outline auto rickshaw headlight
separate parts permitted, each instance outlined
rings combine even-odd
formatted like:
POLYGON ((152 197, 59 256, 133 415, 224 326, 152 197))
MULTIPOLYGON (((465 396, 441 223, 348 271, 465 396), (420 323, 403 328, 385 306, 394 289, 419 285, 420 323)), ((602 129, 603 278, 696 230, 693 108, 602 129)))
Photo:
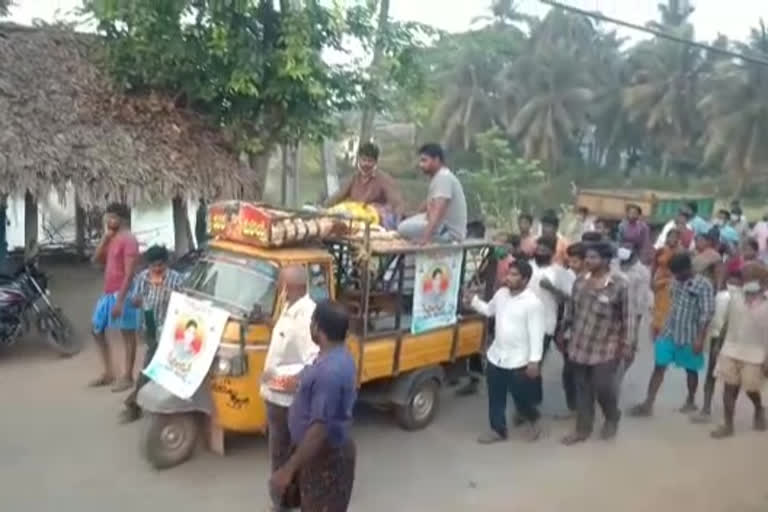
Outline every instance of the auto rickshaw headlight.
POLYGON ((230 359, 225 357, 218 357, 216 361, 215 374, 224 376, 229 375, 232 369, 232 363, 230 359))
POLYGON ((248 368, 247 357, 240 354, 220 354, 215 358, 212 368, 214 376, 241 377, 247 374, 248 368))

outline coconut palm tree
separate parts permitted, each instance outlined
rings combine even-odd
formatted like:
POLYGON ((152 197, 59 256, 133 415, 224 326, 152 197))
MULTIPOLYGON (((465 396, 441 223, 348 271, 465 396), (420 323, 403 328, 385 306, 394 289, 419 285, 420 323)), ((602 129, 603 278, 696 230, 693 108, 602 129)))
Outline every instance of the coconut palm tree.
POLYGON ((557 168, 567 147, 578 141, 582 129, 586 126, 588 109, 594 96, 588 69, 564 48, 556 47, 540 48, 536 53, 524 55, 505 71, 507 98, 512 97, 519 107, 507 127, 509 133, 522 146, 525 158, 539 160, 552 169, 557 168))
MULTIPOLYGON (((720 60, 715 66, 709 90, 698 105, 706 124, 704 163, 719 163, 734 178, 736 185, 736 194, 740 193, 745 183, 749 181, 760 181, 768 179, 768 97, 768 67, 758 64, 720 60)), ((768 60, 768 30, 761 19, 759 27, 751 31, 750 43, 738 45, 739 52, 768 60)))
POLYGON ((491 24, 497 28, 501 29, 520 24, 528 25, 536 19, 519 11, 515 0, 493 0, 490 7, 490 14, 475 17, 470 21, 473 25, 477 23, 491 24))
MULTIPOLYGON (((660 38, 637 44, 630 53, 628 63, 632 70, 629 84, 622 93, 622 103, 630 123, 636 123, 642 126, 653 147, 661 157, 661 174, 666 175, 673 160, 682 163, 699 162, 699 155, 695 143, 702 134, 700 117, 696 109, 702 77, 712 62, 705 53, 692 46, 660 38)), ((687 40, 694 40, 694 29, 687 19, 694 10, 687 0, 668 0, 666 4, 659 4, 660 21, 647 23, 653 28, 687 40)))
POLYGON ((534 29, 523 54, 503 69, 499 76, 500 101, 498 111, 509 134, 518 141, 526 158, 540 160, 551 169, 557 168, 566 150, 577 143, 587 124, 587 113, 594 97, 588 49, 597 35, 590 22, 582 17, 569 15, 559 10, 552 10, 534 29))
POLYGON ((695 9, 690 4, 688 0, 670 0, 665 4, 661 3, 656 6, 660 14, 661 22, 652 21, 647 24, 650 27, 659 30, 664 31, 670 28, 680 27, 684 25, 695 9))
POLYGON ((505 62, 513 60, 522 49, 524 37, 521 31, 513 27, 501 31, 491 27, 463 34, 447 36, 441 45, 439 50, 445 58, 437 60, 447 64, 434 70, 434 81, 440 85, 439 100, 435 108, 432 120, 434 126, 440 127, 442 143, 446 146, 460 146, 467 150, 472 143, 474 136, 485 131, 500 122, 497 107, 496 75, 505 62))
MULTIPOLYGON (((638 44, 633 50, 628 60, 634 70, 630 84, 622 93, 622 104, 628 115, 630 122, 639 122, 643 124, 648 135, 652 138, 662 157, 662 174, 666 174, 672 159, 686 159, 694 148, 694 141, 701 135, 700 124, 696 109, 697 97, 701 75, 705 68, 706 62, 701 51, 691 46, 662 39, 656 39, 638 44)), ((667 31, 685 39, 693 40, 694 33, 692 25, 685 24, 678 27, 668 27, 667 31)))

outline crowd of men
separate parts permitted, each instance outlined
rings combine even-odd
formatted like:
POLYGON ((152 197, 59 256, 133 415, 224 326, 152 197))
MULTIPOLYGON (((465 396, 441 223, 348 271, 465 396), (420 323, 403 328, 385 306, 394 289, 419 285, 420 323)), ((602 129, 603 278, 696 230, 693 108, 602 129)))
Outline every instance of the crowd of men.
POLYGON ((650 376, 646 398, 627 412, 634 417, 649 417, 668 368, 673 365, 686 371, 687 390, 681 410, 697 423, 709 422, 716 380, 723 383, 724 422, 712 432, 713 439, 732 436, 735 403, 740 391, 744 391, 754 405, 754 429, 761 431, 767 427, 761 392, 768 369, 768 316, 766 249, 768 238, 768 218, 750 228, 738 204, 719 212, 711 223, 699 216, 696 202, 688 204, 664 228, 654 245, 640 206, 628 204, 625 217, 612 232, 607 221, 592 218, 586 209, 578 208, 572 221, 560 231, 558 215, 551 211, 541 216, 539 233, 535 235, 531 215, 520 215, 517 234, 503 237, 509 250, 498 266, 497 291, 488 303, 475 296, 464 298, 467 305, 495 320, 495 335, 486 355, 490 431, 479 438, 481 444, 507 440, 506 397, 509 392, 517 411, 515 422, 526 427, 526 437, 533 441, 540 436, 538 404, 542 401, 540 370, 553 340, 563 357, 562 384, 569 412, 575 419, 574 430, 562 440, 567 445, 583 442, 592 435, 596 401, 605 419, 599 437, 609 440, 616 435, 621 417, 618 402, 623 376, 634 360, 638 349, 653 344, 655 364, 650 376), (706 372, 702 407, 696 403, 700 372, 706 372))
MULTIPOLYGON (((623 376, 634 360, 638 348, 653 342, 655 359, 646 399, 629 411, 632 416, 649 416, 668 367, 673 364, 687 371, 687 392, 681 412, 692 413, 693 422, 709 421, 716 379, 723 383, 724 423, 711 433, 716 439, 732 435, 735 402, 742 390, 754 404, 754 429, 766 430, 766 420, 760 393, 768 366, 768 271, 762 261, 768 256, 768 217, 750 229, 736 203, 730 211, 720 211, 712 224, 699 216, 696 203, 684 207, 664 228, 655 245, 640 207, 631 205, 613 234, 607 221, 592 218, 586 208, 577 209, 572 220, 560 230, 560 219, 552 210, 542 215, 535 230, 532 215, 520 214, 517 234, 505 236, 495 275, 497 290, 488 302, 477 296, 464 296, 466 306, 494 319, 494 335, 481 366, 486 377, 490 430, 477 440, 485 445, 507 440, 507 395, 511 396, 516 409, 515 424, 525 427, 526 437, 533 442, 541 436, 539 407, 544 397, 540 369, 553 345, 563 354, 562 385, 574 429, 563 441, 567 446, 585 441, 593 434, 596 402, 605 416, 599 437, 611 440, 617 433, 621 416, 619 397, 623 376), (706 369, 703 407, 695 405, 700 374, 706 369)), ((315 302, 308 294, 306 269, 300 266, 283 267, 280 280, 286 302, 274 327, 266 357, 261 394, 266 401, 272 474, 269 483, 273 511, 298 506, 304 511, 347 510, 354 482, 356 451, 349 432, 356 395, 356 364, 344 344, 349 323, 346 313, 332 302, 315 302), (267 385, 279 367, 298 364, 306 368, 291 384, 278 391, 267 385)), ((157 344, 156 326, 162 325, 171 292, 181 285, 181 277, 167 266, 168 252, 162 247, 151 247, 145 255, 147 269, 137 275, 139 263, 138 242, 129 229, 127 208, 114 204, 107 208, 105 235, 93 258, 105 265, 104 293, 97 302, 91 322, 104 370, 90 385, 111 387, 116 392, 131 390, 121 419, 129 423, 140 416, 135 393, 146 380, 133 381, 138 328, 143 314, 148 363, 157 344), (126 348, 123 372, 115 372, 105 334, 110 327, 120 331, 126 348)), ((371 144, 361 145, 357 173, 326 205, 355 200, 375 207, 383 224, 419 244, 458 242, 467 237, 467 205, 461 183, 445 164, 442 148, 436 144, 427 144, 419 150, 419 167, 430 180, 426 199, 417 212, 407 216, 393 179, 377 169, 378 148, 371 144)), ((479 379, 473 377, 461 392, 476 391, 479 379)))

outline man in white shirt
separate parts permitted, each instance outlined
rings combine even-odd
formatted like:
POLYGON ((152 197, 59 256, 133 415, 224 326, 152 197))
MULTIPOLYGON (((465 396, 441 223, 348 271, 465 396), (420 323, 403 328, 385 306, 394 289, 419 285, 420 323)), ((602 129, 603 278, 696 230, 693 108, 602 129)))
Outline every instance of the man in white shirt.
MULTIPOLYGON (((288 425, 288 409, 293 402, 295 387, 295 379, 281 378, 281 384, 289 384, 292 380, 294 384, 285 386, 280 390, 274 389, 275 385, 270 383, 271 379, 280 374, 279 368, 289 365, 307 366, 313 362, 320 348, 311 340, 310 325, 315 307, 315 303, 307 292, 308 271, 302 266, 286 266, 281 273, 285 303, 278 319, 273 328, 269 346, 265 359, 261 390, 261 396, 266 402, 268 421, 268 440, 271 463, 273 473, 285 463, 290 456, 291 443, 288 425)), ((286 509, 280 498, 273 497, 273 510, 278 511, 286 509)))
POLYGON ((474 296, 471 302, 471 307, 483 315, 495 318, 495 338, 487 352, 487 365, 486 372, 489 407, 490 431, 477 440, 483 445, 506 440, 508 435, 506 416, 507 394, 511 394, 519 416, 528 424, 527 439, 532 442, 540 437, 537 379, 540 375, 540 365, 543 353, 545 311, 539 299, 528 286, 533 271, 529 263, 518 259, 511 263, 502 286, 487 303, 474 296))
POLYGON ((559 305, 566 300, 570 293, 572 282, 565 267, 553 261, 556 250, 557 240, 552 237, 542 236, 538 241, 532 264, 533 273, 529 285, 530 289, 537 295, 544 307, 544 353, 546 354, 553 339, 556 329, 559 305))
MULTIPOLYGON (((628 343, 636 347, 651 346, 651 327, 653 296, 651 288, 651 270, 639 260, 639 247, 631 242, 626 242, 617 250, 617 259, 619 263, 619 274, 626 280, 628 288, 628 304, 627 333, 628 343)), ((620 360, 616 373, 617 379, 617 390, 621 390, 621 385, 625 374, 628 369, 624 360, 620 360)))
POLYGON ((762 392, 768 370, 768 299, 766 295, 766 284, 768 284, 768 270, 762 263, 748 263, 742 270, 743 283, 742 292, 731 297, 726 319, 727 329, 724 342, 718 357, 715 372, 716 378, 723 383, 724 424, 711 433, 712 438, 721 439, 734 435, 734 416, 736 403, 739 393, 743 390, 754 406, 753 427, 755 431, 762 432, 768 430, 768 424, 762 399, 762 392))

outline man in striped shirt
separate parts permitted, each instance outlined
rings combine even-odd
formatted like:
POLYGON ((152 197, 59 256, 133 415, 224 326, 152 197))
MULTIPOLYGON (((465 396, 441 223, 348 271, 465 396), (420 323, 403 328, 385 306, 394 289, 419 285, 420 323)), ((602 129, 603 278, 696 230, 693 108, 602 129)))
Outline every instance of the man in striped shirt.
MULTIPOLYGON (((170 298, 172 292, 180 289, 183 281, 183 275, 168 267, 169 254, 166 247, 155 245, 148 249, 144 255, 147 268, 135 277, 133 285, 132 301, 135 307, 143 309, 144 327, 145 355, 143 369, 147 366, 154 355, 157 345, 157 337, 161 331, 170 298)), ((125 408, 120 417, 121 423, 128 423, 137 420, 140 416, 140 409, 136 402, 136 397, 140 388, 148 382, 148 378, 141 372, 133 390, 125 401, 125 408)))
POLYGON ((713 284, 708 278, 694 272, 691 257, 686 253, 679 253, 672 257, 668 265, 676 280, 672 289, 672 305, 667 319, 659 337, 655 342, 655 367, 650 380, 646 400, 629 411, 632 416, 648 416, 652 414, 654 402, 668 366, 673 363, 686 371, 688 392, 687 399, 680 412, 691 413, 696 411, 695 396, 698 386, 698 374, 704 365, 703 349, 709 325, 715 310, 715 296, 713 284))

